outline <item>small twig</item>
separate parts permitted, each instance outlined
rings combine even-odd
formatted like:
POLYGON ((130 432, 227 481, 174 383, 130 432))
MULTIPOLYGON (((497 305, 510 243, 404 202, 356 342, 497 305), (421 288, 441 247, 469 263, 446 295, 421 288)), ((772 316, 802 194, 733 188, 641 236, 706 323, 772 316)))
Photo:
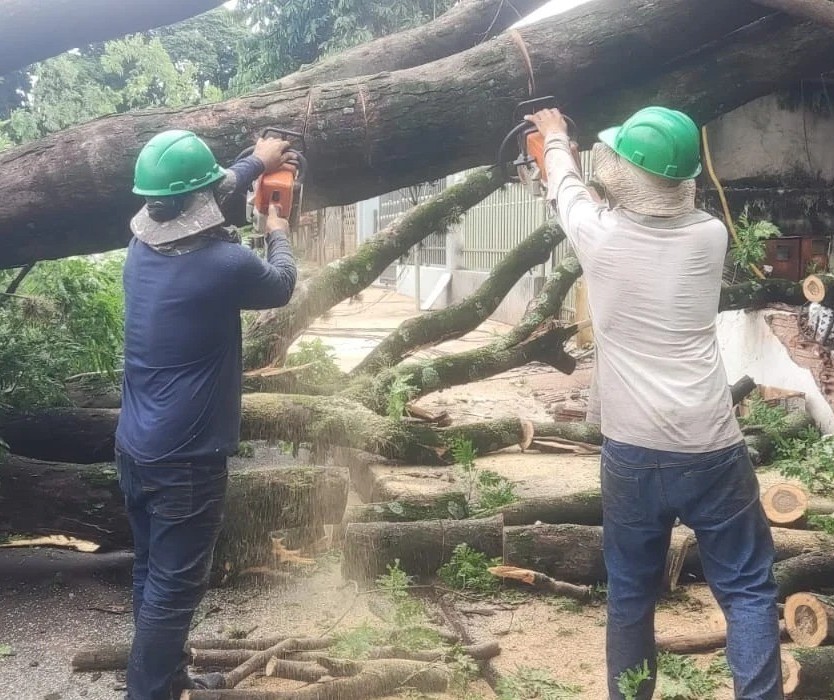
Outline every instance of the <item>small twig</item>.
POLYGON ((10 296, 15 294, 24 279, 35 266, 36 262, 32 262, 21 268, 16 276, 9 285, 5 291, 5 295, 10 296))

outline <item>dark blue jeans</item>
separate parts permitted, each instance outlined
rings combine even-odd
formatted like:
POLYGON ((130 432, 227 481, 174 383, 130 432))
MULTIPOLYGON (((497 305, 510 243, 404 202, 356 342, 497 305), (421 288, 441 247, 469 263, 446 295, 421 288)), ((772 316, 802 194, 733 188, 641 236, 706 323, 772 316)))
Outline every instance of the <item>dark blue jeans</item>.
POLYGON ((135 632, 128 663, 127 680, 129 700, 171 700, 172 692, 179 696, 180 687, 184 687, 186 660, 184 649, 193 615, 207 589, 214 547, 221 528, 227 481, 226 459, 208 460, 202 463, 140 464, 117 450, 117 468, 134 540, 135 557, 133 571, 133 608, 135 632))
POLYGON ((779 700, 783 698, 780 659, 776 585, 772 573, 774 547, 770 529, 759 500, 759 485, 744 444, 704 454, 673 453, 646 449, 606 440, 602 450, 601 474, 604 520, 604 553, 608 576, 607 662, 610 700, 623 700, 617 682, 621 673, 648 663, 653 679, 642 684, 637 700, 650 700, 655 686, 656 662, 654 619, 656 603, 660 593, 671 533, 676 517, 695 532, 705 577, 727 620, 727 659, 733 674, 736 700, 779 700))

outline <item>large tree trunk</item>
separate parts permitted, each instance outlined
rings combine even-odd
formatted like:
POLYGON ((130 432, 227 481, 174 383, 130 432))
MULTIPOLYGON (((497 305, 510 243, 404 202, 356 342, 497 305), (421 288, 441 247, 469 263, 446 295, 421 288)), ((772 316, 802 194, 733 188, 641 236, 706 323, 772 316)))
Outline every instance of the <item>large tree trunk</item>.
MULTIPOLYGON (((96 542, 106 549, 131 547, 131 536, 124 509, 124 498, 119 488, 116 471, 112 464, 84 465, 44 462, 11 455, 0 465, 0 531, 22 534, 62 534, 96 542)), ((247 467, 242 460, 230 470, 225 525, 215 552, 216 567, 229 572, 267 563, 271 552, 270 532, 341 522, 347 501, 348 477, 345 469, 319 467, 247 467)))
POLYGON ((424 25, 386 36, 328 57, 262 87, 257 92, 266 92, 303 87, 381 72, 392 72, 425 64, 450 56, 478 45, 504 31, 518 20, 544 4, 546 0, 513 0, 512 5, 503 0, 463 0, 435 20, 424 25))
POLYGON ((783 687, 789 698, 818 698, 827 700, 831 698, 834 685, 834 647, 808 649, 793 649, 789 652, 783 651, 785 658, 782 664, 788 668, 783 687))
POLYGON ((399 187, 492 161, 498 145, 510 125, 516 103, 532 94, 557 93, 582 126, 585 143, 600 125, 621 120, 637 101, 656 100, 690 111, 702 122, 770 91, 812 65, 818 72, 834 61, 833 50, 815 27, 803 25, 798 32, 788 20, 727 41, 689 58, 669 76, 658 75, 668 62, 751 21, 763 11, 741 0, 703 0, 695 5, 687 0, 628 0, 615 4, 597 0, 545 21, 499 37, 460 54, 409 70, 255 96, 180 111, 158 110, 103 118, 6 152, 0 158, 0 267, 18 266, 37 259, 100 251, 123 245, 128 237, 127 222, 139 203, 130 192, 133 161, 145 140, 163 128, 193 128, 206 138, 221 160, 230 161, 265 126, 277 124, 304 132, 312 174, 305 198, 310 207, 352 202, 399 187), (67 177, 67 167, 86 178, 67 177), (735 74, 742 65, 744 80, 735 74), (752 64, 755 76, 746 75, 752 64))
POLYGON ((1 0, 0 5, 0 76, 74 48, 178 22, 221 5, 224 0, 144 0, 133 2, 115 2, 111 0, 1 0))

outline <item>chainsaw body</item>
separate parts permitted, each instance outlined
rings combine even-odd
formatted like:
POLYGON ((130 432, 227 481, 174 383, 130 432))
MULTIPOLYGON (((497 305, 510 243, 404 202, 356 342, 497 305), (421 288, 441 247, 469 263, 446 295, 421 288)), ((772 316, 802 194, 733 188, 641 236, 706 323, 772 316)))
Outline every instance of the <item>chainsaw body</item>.
MULTIPOLYGON (((291 154, 298 165, 286 164, 276 172, 262 175, 253 183, 253 187, 247 194, 246 219, 252 223, 254 232, 261 237, 267 234, 267 220, 270 206, 276 206, 279 216, 288 220, 292 229, 297 224, 301 209, 304 182, 306 177, 307 165, 304 155, 305 146, 302 135, 291 131, 271 127, 264 130, 261 137, 266 137, 271 134, 288 141, 294 146, 286 152, 291 154)), ((255 150, 251 147, 239 154, 238 159, 248 156, 255 150)))
MULTIPOLYGON (((498 156, 498 164, 502 169, 507 180, 524 184, 534 196, 542 196, 546 193, 547 179, 544 157, 544 138, 535 126, 524 120, 524 116, 545 109, 559 107, 555 97, 549 96, 519 103, 514 113, 514 119, 519 122, 507 135, 500 146, 498 156), (516 173, 511 172, 509 168, 511 163, 516 173), (512 152, 518 153, 513 161, 512 152)), ((566 116, 572 141, 577 130, 573 120, 566 116)))

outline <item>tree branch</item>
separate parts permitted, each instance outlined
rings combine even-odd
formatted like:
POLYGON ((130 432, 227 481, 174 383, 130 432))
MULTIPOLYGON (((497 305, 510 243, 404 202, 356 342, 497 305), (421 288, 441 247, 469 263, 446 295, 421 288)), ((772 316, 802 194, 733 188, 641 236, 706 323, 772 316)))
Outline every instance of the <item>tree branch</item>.
POLYGON ((554 247, 563 240, 564 236, 555 221, 551 220, 542 225, 504 256, 477 290, 458 303, 443 309, 408 319, 376 346, 351 373, 351 376, 370 374, 398 363, 406 356, 424 347, 461 337, 476 328, 492 314, 522 276, 533 266, 546 262, 554 247))
POLYGON ((325 268, 296 291, 290 304, 286 307, 262 313, 245 332, 244 364, 248 368, 255 368, 282 361, 290 345, 309 325, 312 321, 340 302, 356 294, 368 286, 389 266, 416 244, 433 233, 443 233, 469 209, 503 185, 503 178, 496 169, 482 169, 472 174, 463 182, 448 188, 429 200, 415 207, 371 239, 361 245, 353 255, 348 256, 325 268))

